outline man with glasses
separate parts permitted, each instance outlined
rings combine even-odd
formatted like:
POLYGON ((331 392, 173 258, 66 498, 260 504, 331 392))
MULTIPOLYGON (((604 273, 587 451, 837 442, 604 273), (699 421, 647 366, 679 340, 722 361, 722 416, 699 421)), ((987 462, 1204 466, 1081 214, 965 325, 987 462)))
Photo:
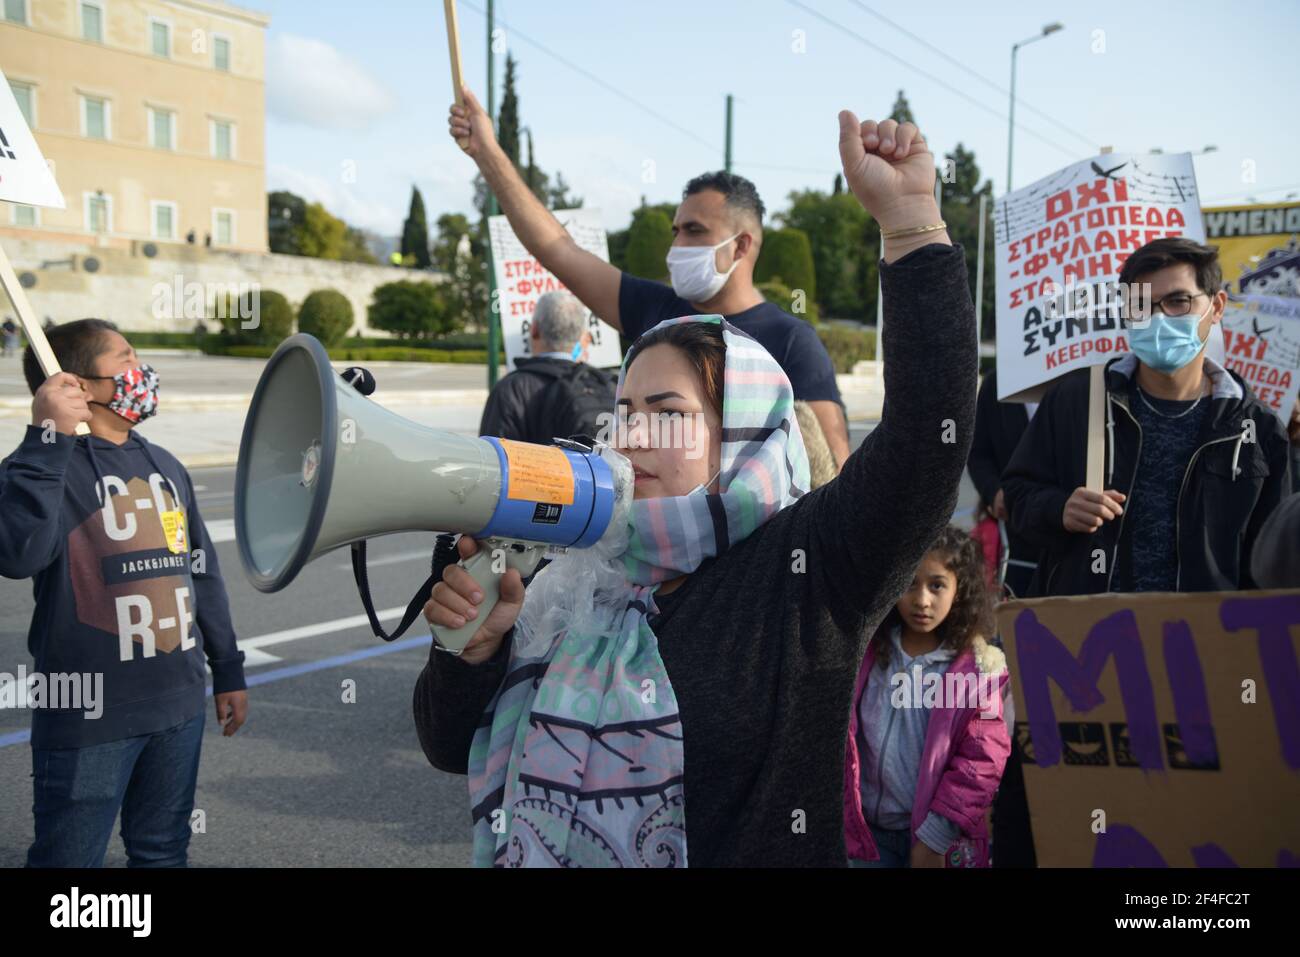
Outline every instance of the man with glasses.
POLYGON ((1003 474, 1002 487, 1012 529, 1043 550, 1030 595, 1087 594, 1105 592, 1234 590, 1255 587, 1250 568, 1251 549, 1262 525, 1290 486, 1287 437, 1281 422, 1240 377, 1206 356, 1205 345, 1227 302, 1216 250, 1185 238, 1161 238, 1139 248, 1126 259, 1119 277, 1129 351, 1106 365, 1104 492, 1085 489, 1089 378, 1086 369, 1065 376, 1048 391, 1003 474))

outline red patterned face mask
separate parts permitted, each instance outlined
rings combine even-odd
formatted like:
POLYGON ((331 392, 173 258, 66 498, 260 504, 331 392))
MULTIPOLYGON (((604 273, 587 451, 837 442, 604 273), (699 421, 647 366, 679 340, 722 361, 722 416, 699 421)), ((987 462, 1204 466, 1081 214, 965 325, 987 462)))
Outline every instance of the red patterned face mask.
POLYGON ((113 379, 115 386, 114 397, 107 403, 94 403, 103 405, 134 424, 138 423, 157 413, 160 378, 154 368, 143 363, 139 368, 127 370, 114 376, 88 376, 84 378, 113 379))

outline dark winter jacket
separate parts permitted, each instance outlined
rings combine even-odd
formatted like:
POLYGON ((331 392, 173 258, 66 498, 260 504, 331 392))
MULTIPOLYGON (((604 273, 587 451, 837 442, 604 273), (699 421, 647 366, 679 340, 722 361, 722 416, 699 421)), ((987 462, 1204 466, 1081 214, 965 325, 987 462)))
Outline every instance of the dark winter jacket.
MULTIPOLYGON (((1030 421, 1026 407, 1022 402, 998 402, 996 370, 986 375, 978 391, 975 430, 971 451, 968 458, 967 469, 983 503, 991 508, 1001 484, 1001 475, 1010 461, 1030 421)), ((1038 549, 1020 536, 1008 531, 1009 558, 1019 562, 1036 562, 1038 549)))
POLYGON ((478 434, 548 445, 556 438, 566 438, 582 435, 597 439, 603 426, 602 416, 613 413, 616 375, 590 365, 552 356, 540 356, 516 359, 516 371, 503 378, 493 390, 484 409, 478 434))
MULTIPOLYGON (((1183 478, 1177 501, 1176 533, 1177 591, 1235 590, 1256 587, 1250 573, 1250 552, 1261 527, 1290 486, 1286 433, 1276 415, 1259 401, 1240 377, 1206 358, 1204 367, 1212 382, 1211 407, 1183 478)), ((1093 594, 1116 590, 1115 571, 1126 515, 1106 522, 1092 534, 1066 532, 1062 514, 1072 492, 1086 483, 1088 372, 1084 369, 1067 375, 1048 391, 1001 480, 1013 530, 1043 550, 1030 595, 1093 594)), ((1104 487, 1131 496, 1141 454, 1142 431, 1129 405, 1130 383, 1139 363, 1131 353, 1106 364, 1107 397, 1104 487)), ((1124 502, 1125 511, 1132 506, 1131 497, 1124 502)))

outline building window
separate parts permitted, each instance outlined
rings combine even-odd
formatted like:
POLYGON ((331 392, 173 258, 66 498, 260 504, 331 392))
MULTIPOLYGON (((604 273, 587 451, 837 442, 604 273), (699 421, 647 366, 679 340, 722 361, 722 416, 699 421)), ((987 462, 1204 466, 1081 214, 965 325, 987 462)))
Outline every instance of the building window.
POLYGON ((4 17, 8 21, 24 24, 27 24, 27 7, 26 0, 4 0, 4 17))
POLYGON ((86 193, 85 198, 85 219, 87 231, 98 234, 112 233, 112 197, 101 193, 86 193))
POLYGON ((12 205, 12 224, 15 226, 24 226, 33 227, 38 225, 38 212, 36 207, 17 204, 12 205))
POLYGON ((234 150, 234 126, 230 121, 213 120, 211 127, 212 132, 211 143, 212 154, 215 158, 228 160, 233 158, 234 150))
POLYGON ((149 108, 149 123, 150 145, 158 149, 175 150, 175 113, 171 111, 149 108))
POLYGON ((80 9, 82 33, 82 39, 90 42, 103 43, 103 11, 100 3, 86 2, 80 2, 80 9))
POLYGON ((110 106, 107 100, 100 98, 88 96, 82 96, 82 132, 85 137, 97 139, 109 139, 111 135, 111 123, 110 106))
POLYGON ((235 215, 233 211, 216 209, 213 213, 213 245, 220 246, 229 246, 235 243, 235 215))
POLYGON ((166 201, 151 201, 152 215, 152 237, 159 240, 174 241, 176 237, 177 212, 175 203, 166 201))
POLYGON ((30 128, 35 128, 35 92, 33 87, 29 84, 10 81, 10 87, 17 102, 19 110, 30 128))
POLYGON ((150 19, 151 50, 153 54, 162 57, 171 57, 171 25, 161 21, 150 19))
POLYGON ((216 70, 230 72, 230 43, 229 39, 222 37, 214 37, 214 66, 216 70))

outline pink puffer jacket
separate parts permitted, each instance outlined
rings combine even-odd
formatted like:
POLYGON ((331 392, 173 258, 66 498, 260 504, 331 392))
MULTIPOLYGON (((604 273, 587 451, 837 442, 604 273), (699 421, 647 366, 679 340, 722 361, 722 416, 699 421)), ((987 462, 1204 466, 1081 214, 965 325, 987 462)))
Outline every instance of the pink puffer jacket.
MULTIPOLYGON (((970 649, 954 660, 947 673, 997 675, 996 716, 984 716, 978 707, 939 707, 931 710, 911 820, 913 835, 931 810, 957 824, 975 849, 974 866, 988 866, 988 837, 985 819, 1011 749, 1010 740, 1003 716, 1003 700, 1001 692, 1009 677, 1004 653, 978 636, 970 649)), ((856 684, 848 733, 844 785, 845 839, 849 858, 877 861, 880 856, 862 810, 857 739, 859 705, 875 660, 874 643, 868 647, 856 684)))

